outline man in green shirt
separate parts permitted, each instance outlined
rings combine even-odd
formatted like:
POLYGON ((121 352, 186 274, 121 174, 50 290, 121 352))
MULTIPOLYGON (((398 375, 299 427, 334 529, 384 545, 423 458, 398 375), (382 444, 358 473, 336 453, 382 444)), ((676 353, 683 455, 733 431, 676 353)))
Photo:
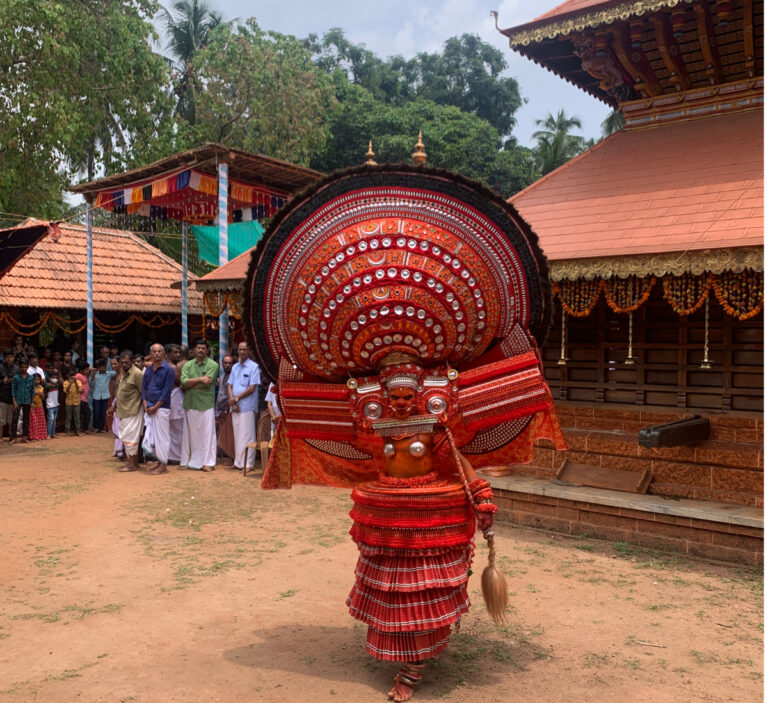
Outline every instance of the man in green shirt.
POLYGON ((116 413, 119 419, 119 439, 123 442, 126 459, 126 464, 119 468, 120 472, 136 471, 138 467, 138 452, 141 433, 143 426, 143 407, 141 395, 142 391, 143 374, 133 363, 132 353, 127 351, 121 354, 120 361, 122 372, 117 391, 116 413))
POLYGON ((207 471, 214 471, 216 460, 215 401, 215 381, 219 372, 219 365, 208 356, 209 348, 205 339, 197 339, 194 347, 195 357, 184 364, 181 374, 181 386, 184 391, 183 407, 185 416, 183 428, 180 467, 184 468, 207 471))

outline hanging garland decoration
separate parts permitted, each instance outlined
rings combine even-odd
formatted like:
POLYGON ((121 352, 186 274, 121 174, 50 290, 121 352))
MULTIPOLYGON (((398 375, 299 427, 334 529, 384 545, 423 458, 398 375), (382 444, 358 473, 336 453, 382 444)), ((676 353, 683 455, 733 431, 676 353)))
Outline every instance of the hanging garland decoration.
POLYGON ((691 315, 703 305, 708 296, 712 286, 711 275, 696 275, 688 272, 680 276, 666 275, 662 278, 663 297, 676 313, 681 316, 691 315))
MULTIPOLYGON (((86 328, 87 320, 85 316, 76 320, 49 311, 42 314, 37 322, 29 324, 23 323, 9 312, 0 312, 0 325, 6 324, 15 333, 24 336, 31 336, 39 333, 50 322, 69 336, 80 333, 86 328)), ((177 321, 178 316, 154 314, 152 317, 146 318, 136 314, 130 314, 127 319, 115 325, 109 325, 100 321, 94 317, 94 326, 101 331, 111 334, 116 334, 125 330, 133 323, 141 324, 150 328, 158 328, 170 325, 177 321)))
POLYGON ((574 281, 566 280, 554 284, 553 291, 558 297, 565 312, 571 317, 588 317, 598 302, 603 285, 603 281, 599 279, 586 280, 581 278, 574 281))
POLYGON ((85 315, 77 320, 73 320, 68 317, 68 315, 59 315, 55 313, 52 313, 54 324, 67 335, 72 336, 81 332, 87 327, 87 318, 85 315))
POLYGON ((603 281, 603 291, 608 305, 616 314, 628 314, 637 310, 647 301, 657 279, 653 276, 638 277, 633 275, 626 278, 619 278, 615 276, 603 281))
POLYGON ((219 317, 224 311, 228 303, 228 295, 220 291, 207 291, 203 293, 204 309, 204 313, 207 309, 208 314, 212 317, 219 317))
POLYGON ((228 299, 229 309, 231 316, 238 320, 241 319, 242 311, 242 291, 230 291, 228 294, 228 299))
POLYGON ((727 314, 741 321, 747 320, 759 314, 763 307, 763 273, 747 269, 738 273, 728 271, 718 275, 710 274, 711 283, 717 299, 727 314))
POLYGON ((227 292, 217 291, 207 291, 203 293, 204 309, 204 315, 206 311, 212 317, 219 317, 229 304, 229 312, 234 319, 241 319, 242 311, 242 291, 231 291, 227 292))
POLYGON ((37 322, 29 324, 20 322, 17 318, 13 317, 9 312, 0 313, 0 324, 5 324, 11 328, 14 333, 24 336, 28 336, 36 334, 46 325, 51 315, 49 312, 42 315, 37 322))

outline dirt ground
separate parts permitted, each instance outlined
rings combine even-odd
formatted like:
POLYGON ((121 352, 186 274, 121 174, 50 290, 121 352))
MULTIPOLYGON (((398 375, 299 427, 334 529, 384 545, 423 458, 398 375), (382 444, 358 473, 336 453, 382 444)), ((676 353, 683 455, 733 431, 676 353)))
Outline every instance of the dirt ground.
MULTIPOLYGON (((98 435, 0 447, 0 527, 4 548, 0 579, 0 701, 90 702, 243 701, 385 701, 395 665, 376 661, 364 653, 365 629, 347 614, 344 602, 352 583, 356 549, 348 536, 349 491, 309 486, 271 493, 259 490, 258 477, 220 468, 212 474, 171 469, 170 475, 118 474, 111 456, 111 436, 98 435)), ((762 573, 594 540, 570 538, 499 525, 497 544, 511 592, 510 626, 494 628, 483 609, 478 580, 488 552, 480 547, 470 588, 474 604, 444 655, 428 663, 416 700, 481 700, 485 702, 603 702, 760 701, 763 689, 762 573)))

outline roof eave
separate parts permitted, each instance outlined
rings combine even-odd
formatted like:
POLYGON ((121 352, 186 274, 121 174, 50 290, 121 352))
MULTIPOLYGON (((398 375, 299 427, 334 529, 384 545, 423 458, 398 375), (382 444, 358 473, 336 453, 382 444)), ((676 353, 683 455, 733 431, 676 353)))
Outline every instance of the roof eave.
POLYGON ((534 43, 594 28, 620 20, 624 21, 634 16, 640 16, 666 8, 670 8, 683 3, 692 4, 696 0, 638 0, 618 2, 611 0, 592 7, 588 11, 577 10, 556 15, 543 17, 524 24, 497 31, 508 37, 511 48, 516 49, 520 46, 527 46, 534 43))
POLYGON ((323 177, 323 173, 276 158, 252 153, 215 143, 208 142, 200 146, 115 175, 71 186, 68 191, 84 195, 93 194, 106 189, 124 187, 143 180, 181 169, 193 167, 213 158, 227 157, 231 154, 239 158, 277 168, 309 181, 313 179, 323 177))

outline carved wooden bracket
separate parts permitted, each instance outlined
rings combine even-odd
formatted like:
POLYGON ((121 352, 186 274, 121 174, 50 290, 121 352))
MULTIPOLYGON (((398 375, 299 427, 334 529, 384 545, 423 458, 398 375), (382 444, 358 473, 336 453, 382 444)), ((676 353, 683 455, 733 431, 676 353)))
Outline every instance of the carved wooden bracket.
POLYGON ((602 32, 597 42, 594 34, 588 33, 583 34, 574 34, 569 37, 574 47, 573 53, 580 58, 583 70, 600 81, 600 89, 606 92, 619 102, 632 99, 635 91, 631 83, 631 78, 626 72, 608 44, 607 36, 602 32))
POLYGON ((677 90, 688 90, 691 86, 690 78, 681 54, 679 45, 673 35, 669 15, 658 14, 652 17, 658 47, 665 65, 670 72, 670 81, 677 86, 677 90))
POLYGON ((754 25, 753 10, 753 0, 744 0, 744 14, 743 25, 745 52, 745 67, 748 77, 752 78, 755 74, 755 59, 754 38, 753 23, 754 25))
POLYGON ((707 74, 711 85, 719 84, 723 82, 723 74, 716 40, 713 29, 713 24, 709 6, 697 4, 694 7, 697 17, 698 36, 703 56, 705 60, 707 74))
POLYGON ((628 26, 624 23, 619 30, 612 33, 612 47, 619 61, 635 82, 635 90, 640 93, 644 93, 644 97, 661 95, 663 91, 658 79, 643 49, 632 47, 628 26))

